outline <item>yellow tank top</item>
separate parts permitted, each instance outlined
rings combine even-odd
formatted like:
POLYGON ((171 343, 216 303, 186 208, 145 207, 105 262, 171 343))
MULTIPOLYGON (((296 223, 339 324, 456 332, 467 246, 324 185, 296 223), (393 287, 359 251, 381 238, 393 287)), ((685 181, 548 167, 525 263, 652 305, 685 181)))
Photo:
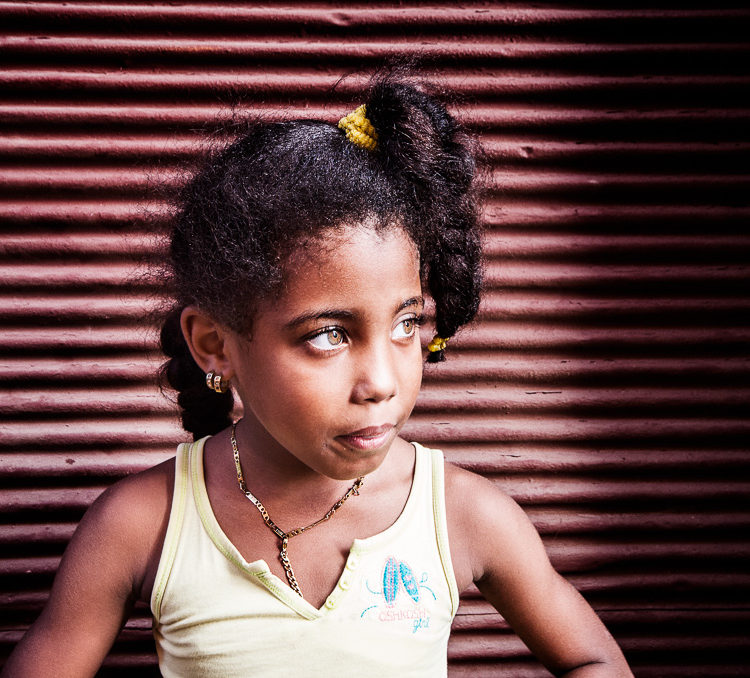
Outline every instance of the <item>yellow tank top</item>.
POLYGON ((403 511, 395 523, 381 533, 365 539, 355 539, 338 582, 320 609, 314 607, 271 572, 263 560, 247 562, 225 535, 212 512, 204 482, 202 440, 178 447, 173 504, 151 599, 155 638, 161 672, 166 678, 301 677, 310 676, 376 678, 387 676, 434 678, 447 675, 447 644, 451 623, 458 605, 458 593, 449 554, 444 504, 442 452, 416 444, 416 462, 411 491, 403 511))

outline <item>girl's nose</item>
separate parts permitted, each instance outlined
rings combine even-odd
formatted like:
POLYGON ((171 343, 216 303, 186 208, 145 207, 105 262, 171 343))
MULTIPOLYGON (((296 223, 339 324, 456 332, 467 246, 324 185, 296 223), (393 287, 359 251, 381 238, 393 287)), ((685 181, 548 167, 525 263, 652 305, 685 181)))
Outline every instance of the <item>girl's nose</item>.
POLYGON ((362 351, 358 357, 357 374, 353 389, 352 397, 355 402, 380 402, 394 397, 398 390, 397 368, 394 354, 389 346, 372 346, 370 350, 362 351))

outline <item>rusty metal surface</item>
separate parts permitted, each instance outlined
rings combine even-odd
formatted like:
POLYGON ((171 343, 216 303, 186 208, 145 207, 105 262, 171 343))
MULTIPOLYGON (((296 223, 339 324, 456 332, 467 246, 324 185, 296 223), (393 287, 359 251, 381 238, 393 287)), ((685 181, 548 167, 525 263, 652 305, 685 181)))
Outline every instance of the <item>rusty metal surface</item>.
MULTIPOLYGON (((465 97, 456 113, 479 135, 494 169, 485 207, 487 291, 479 322, 456 341, 448 362, 426 370, 425 385, 406 435, 443 448, 451 460, 484 474, 521 502, 541 532, 555 564, 583 592, 618 638, 638 676, 747 676, 750 611, 750 450, 750 283, 749 189, 750 111, 747 106, 750 10, 699 4, 628 9, 493 2, 336 5, 324 2, 258 7, 245 3, 106 3, 0 2, 0 564, 0 658, 7 653, 42 607, 64 546, 86 507, 110 482, 169 457, 181 434, 172 409, 153 386, 158 359, 145 317, 158 305, 156 289, 144 272, 160 245, 161 209, 199 150, 199 126, 229 116, 230 104, 270 115, 305 115, 334 120, 351 105, 363 78, 355 76, 329 91, 344 70, 369 68, 395 50, 430 58, 426 71, 465 97)), ((546 676, 504 622, 472 589, 464 597, 449 648, 451 676, 546 676)), ((100 675, 153 675, 155 662, 147 610, 138 610, 120 637, 100 675)))

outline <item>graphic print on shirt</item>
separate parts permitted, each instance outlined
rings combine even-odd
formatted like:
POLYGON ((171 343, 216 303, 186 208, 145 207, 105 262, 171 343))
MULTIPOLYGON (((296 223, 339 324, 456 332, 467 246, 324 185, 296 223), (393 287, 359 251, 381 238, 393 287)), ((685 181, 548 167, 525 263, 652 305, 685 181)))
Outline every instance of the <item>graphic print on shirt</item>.
POLYGON ((420 630, 429 628, 430 620, 429 609, 437 598, 434 592, 426 583, 429 579, 428 572, 423 572, 418 583, 410 566, 392 555, 385 560, 382 572, 382 590, 373 589, 369 581, 364 582, 369 593, 376 597, 377 603, 366 608, 362 612, 359 618, 376 619, 382 622, 400 622, 402 626, 409 626, 411 633, 415 633, 420 630))

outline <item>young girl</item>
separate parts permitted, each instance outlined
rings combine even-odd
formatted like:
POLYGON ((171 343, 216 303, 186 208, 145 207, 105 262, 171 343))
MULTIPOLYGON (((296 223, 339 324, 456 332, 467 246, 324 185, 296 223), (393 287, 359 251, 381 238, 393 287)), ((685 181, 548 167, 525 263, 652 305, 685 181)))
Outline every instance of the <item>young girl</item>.
POLYGON ((94 676, 136 600, 150 603, 161 672, 166 676, 446 676, 448 635, 461 592, 473 582, 553 674, 571 676, 631 676, 619 648, 584 599, 552 569, 537 533, 518 506, 485 479, 443 462, 442 453, 398 437, 419 395, 423 361, 420 333, 426 289, 434 299, 437 334, 427 345, 428 361, 441 361, 448 341, 477 312, 480 286, 479 238, 473 185, 475 166, 468 143, 443 105, 414 85, 389 75, 374 79, 363 105, 336 125, 310 120, 257 124, 208 163, 186 188, 170 242, 175 306, 161 331, 168 381, 178 392, 184 426, 197 442, 179 446, 176 459, 119 482, 100 497, 84 517, 63 558, 48 605, 9 660, 3 676, 94 676), (233 391, 242 400, 243 418, 232 423, 233 391))

